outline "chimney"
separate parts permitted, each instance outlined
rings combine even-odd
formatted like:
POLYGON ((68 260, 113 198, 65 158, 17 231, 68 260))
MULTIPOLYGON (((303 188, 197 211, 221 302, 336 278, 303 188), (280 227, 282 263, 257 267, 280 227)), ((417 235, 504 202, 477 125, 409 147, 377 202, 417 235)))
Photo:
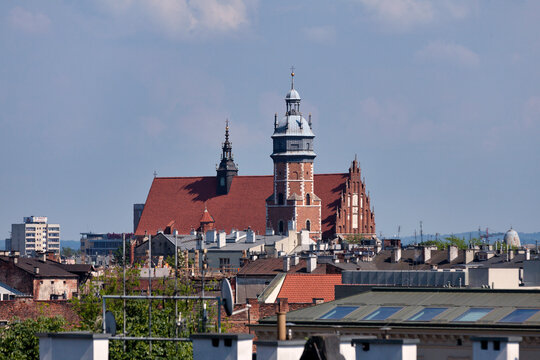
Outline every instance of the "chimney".
POLYGON ((290 269, 290 258, 288 256, 284 256, 286 257, 283 257, 283 272, 288 272, 290 269))
POLYGON ((316 268, 317 266, 317 256, 313 254, 310 254, 307 259, 306 262, 306 269, 308 273, 312 273, 316 268))
POLYGON ((289 232, 296 232, 296 222, 293 220, 289 220, 288 222, 287 235, 289 235, 289 232))
POLYGON ((254 231, 249 227, 248 228, 246 232, 246 243, 255 243, 256 241, 256 235, 254 231))
POLYGON ((308 245, 312 243, 309 236, 309 230, 301 230, 299 236, 299 245, 308 245))
POLYGON ((217 232, 215 229, 211 229, 206 232, 206 243, 212 243, 216 242, 216 238, 217 232))
POLYGON ((222 232, 219 233, 217 241, 218 248, 221 248, 226 246, 226 233, 222 231, 222 232))
POLYGON ((458 248, 455 246, 449 246, 448 249, 448 257, 447 259, 449 263, 455 260, 458 256, 458 248))
POLYGON ((401 258, 401 248, 399 247, 397 247, 392 250, 391 257, 392 263, 396 263, 400 262, 401 258))
POLYGON ((291 266, 295 266, 299 264, 299 256, 296 254, 295 254, 291 256, 291 266))
POLYGON ((474 249, 467 249, 465 250, 464 251, 464 263, 467 264, 468 264, 474 261, 474 249))
POLYGON ((425 263, 430 261, 431 257, 431 248, 429 247, 423 247, 422 250, 422 261, 425 263))
POLYGON ((526 250, 525 256, 525 260, 530 260, 530 250, 528 247, 526 250))

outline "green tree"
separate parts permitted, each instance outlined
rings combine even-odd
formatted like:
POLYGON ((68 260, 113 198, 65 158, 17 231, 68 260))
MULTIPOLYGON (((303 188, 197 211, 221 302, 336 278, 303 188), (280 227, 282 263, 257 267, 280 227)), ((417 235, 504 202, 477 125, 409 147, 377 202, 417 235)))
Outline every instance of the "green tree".
MULTIPOLYGON (((168 338, 179 337, 187 337, 194 332, 215 331, 216 308, 214 304, 208 303, 208 320, 206 329, 203 329, 202 318, 202 303, 194 300, 178 300, 176 304, 181 319, 177 319, 175 315, 175 302, 171 300, 152 300, 152 336, 168 338)), ((117 267, 109 270, 102 276, 92 279, 81 293, 81 298, 72 300, 73 305, 81 320, 78 329, 96 332, 102 332, 102 296, 123 294, 123 279, 122 268, 117 267)), ((190 342, 156 341, 152 343, 152 351, 150 355, 149 343, 144 341, 126 341, 124 351, 124 341, 116 340, 110 342, 109 349, 110 359, 134 359, 175 358, 188 359, 192 357, 192 347, 190 342)), ((149 332, 149 300, 143 299, 126 300, 126 335, 131 337, 148 336, 149 332)), ((152 295, 195 295, 197 292, 192 283, 185 275, 179 272, 175 290, 175 278, 153 278, 152 295)), ((127 269, 126 274, 126 295, 140 295, 142 290, 138 269, 127 269)), ((117 331, 120 335, 123 331, 123 300, 115 299, 108 299, 106 304, 107 310, 112 311, 117 322, 117 331)), ((214 284, 208 282, 208 289, 214 284)))
POLYGON ((0 358, 5 359, 30 360, 39 360, 39 340, 35 333, 44 332, 56 332, 65 330, 66 324, 65 320, 61 317, 49 317, 41 316, 35 319, 29 319, 22 321, 15 319, 7 326, 0 330, 0 358))

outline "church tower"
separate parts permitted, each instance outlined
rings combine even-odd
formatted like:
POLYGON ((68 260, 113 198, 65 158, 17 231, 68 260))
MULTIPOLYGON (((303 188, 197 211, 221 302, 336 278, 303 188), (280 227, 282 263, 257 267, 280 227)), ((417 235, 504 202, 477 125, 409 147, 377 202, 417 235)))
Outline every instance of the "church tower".
POLYGON ((217 195, 223 195, 228 193, 230 189, 233 179, 238 173, 238 169, 234 161, 232 153, 232 144, 229 140, 229 123, 227 119, 226 123, 225 136, 225 141, 222 145, 222 154, 220 163, 217 169, 217 195))
POLYGON ((279 122, 276 114, 274 119, 273 150, 271 157, 274 163, 274 171, 273 194, 266 200, 267 216, 267 227, 273 229, 276 234, 286 234, 289 229, 298 232, 302 230, 308 230, 312 239, 321 239, 321 201, 315 193, 314 182, 313 162, 316 155, 313 148, 314 134, 312 130, 311 115, 308 121, 303 117, 300 111, 300 95, 294 88, 294 72, 291 72, 291 89, 287 94, 285 99, 286 105, 286 114, 279 122))

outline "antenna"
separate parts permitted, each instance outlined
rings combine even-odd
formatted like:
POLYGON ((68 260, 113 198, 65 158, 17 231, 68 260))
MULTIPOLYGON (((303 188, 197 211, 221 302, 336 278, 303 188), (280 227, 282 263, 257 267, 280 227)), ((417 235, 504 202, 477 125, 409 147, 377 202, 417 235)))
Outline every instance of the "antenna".
POLYGON ((420 235, 421 241, 423 244, 423 223, 424 222, 420 221, 420 235))
POLYGON ((114 336, 116 335, 116 326, 117 326, 114 314, 110 311, 108 309, 105 314, 105 332, 114 336))
POLYGON ((231 316, 233 312, 234 306, 234 302, 232 290, 231 286, 229 281, 226 278, 222 280, 221 285, 221 295, 224 309, 227 315, 227 316, 231 316))

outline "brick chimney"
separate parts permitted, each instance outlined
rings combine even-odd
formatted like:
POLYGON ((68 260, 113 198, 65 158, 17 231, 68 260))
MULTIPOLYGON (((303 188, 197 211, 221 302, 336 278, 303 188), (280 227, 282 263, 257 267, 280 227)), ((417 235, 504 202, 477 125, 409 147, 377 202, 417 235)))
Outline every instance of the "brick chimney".
POLYGON ((311 273, 316 269, 317 265, 317 256, 313 254, 310 254, 306 261, 306 271, 309 273, 311 273))
POLYGON ((391 259, 392 263, 396 263, 400 262, 401 258, 401 248, 399 247, 397 247, 393 249, 391 255, 391 259))
POLYGON ((458 248, 455 246, 448 246, 448 257, 447 259, 449 263, 455 260, 458 256, 458 248))
POLYGON ((423 247, 422 250, 422 261, 425 263, 430 261, 431 257, 431 248, 429 247, 423 247))
POLYGON ((290 269, 290 258, 288 256, 284 256, 286 257, 283 257, 283 272, 288 272, 290 269))

